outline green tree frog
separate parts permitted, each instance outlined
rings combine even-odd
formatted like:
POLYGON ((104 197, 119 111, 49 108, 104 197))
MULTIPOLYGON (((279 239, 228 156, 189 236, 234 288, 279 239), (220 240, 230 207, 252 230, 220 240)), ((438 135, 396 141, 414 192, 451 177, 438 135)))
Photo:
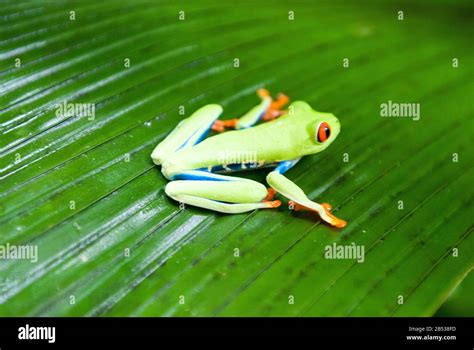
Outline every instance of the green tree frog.
POLYGON ((333 114, 314 111, 307 102, 295 101, 285 110, 281 109, 290 101, 287 96, 281 94, 274 101, 266 89, 260 89, 256 92, 262 101, 240 118, 222 121, 218 119, 224 109, 218 104, 209 104, 199 109, 189 117, 180 122, 174 130, 153 150, 151 157, 154 163, 161 166, 162 174, 170 181, 165 188, 165 193, 175 201, 224 213, 240 213, 262 208, 275 208, 281 205, 281 200, 273 200, 277 193, 289 199, 289 207, 295 210, 303 210, 317 212, 321 219, 333 226, 340 228, 346 226, 346 222, 336 217, 330 212, 331 206, 326 203, 319 204, 309 199, 300 187, 283 175, 304 156, 320 152, 327 148, 336 138, 340 131, 340 122, 333 114), (274 168, 266 177, 269 188, 258 182, 249 179, 225 175, 232 172, 260 168, 263 167, 274 168), (204 139, 211 129, 217 131, 216 135, 204 139), (266 122, 256 125, 261 120, 266 122), (224 132, 228 128, 233 130, 224 132))

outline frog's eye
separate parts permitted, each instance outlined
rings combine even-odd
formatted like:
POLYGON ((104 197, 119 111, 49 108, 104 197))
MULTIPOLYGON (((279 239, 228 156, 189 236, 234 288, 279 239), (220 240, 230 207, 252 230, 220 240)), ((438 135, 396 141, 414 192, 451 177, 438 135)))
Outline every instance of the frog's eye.
POLYGON ((328 123, 326 122, 321 122, 318 127, 317 132, 317 140, 319 143, 323 143, 324 142, 329 138, 331 133, 331 129, 328 123))

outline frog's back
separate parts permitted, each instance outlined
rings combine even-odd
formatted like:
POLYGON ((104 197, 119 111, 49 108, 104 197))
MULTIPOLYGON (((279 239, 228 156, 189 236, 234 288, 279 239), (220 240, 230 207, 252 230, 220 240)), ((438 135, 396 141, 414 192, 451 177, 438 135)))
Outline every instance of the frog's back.
POLYGON ((192 147, 181 150, 174 154, 172 161, 177 167, 189 169, 207 168, 224 164, 245 163, 246 161, 256 161, 260 163, 272 163, 295 158, 301 156, 302 140, 307 139, 307 131, 305 125, 300 123, 294 123, 291 116, 285 115, 276 120, 250 128, 239 130, 230 131, 213 136, 192 147))

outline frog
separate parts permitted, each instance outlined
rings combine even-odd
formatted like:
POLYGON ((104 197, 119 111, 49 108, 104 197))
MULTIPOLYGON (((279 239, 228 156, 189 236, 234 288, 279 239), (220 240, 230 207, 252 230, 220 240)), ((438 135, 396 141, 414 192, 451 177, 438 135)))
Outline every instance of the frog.
POLYGON ((310 199, 299 186, 285 176, 286 172, 292 168, 305 156, 321 152, 334 142, 340 132, 341 126, 338 118, 332 113, 315 111, 306 101, 295 101, 291 103, 288 96, 280 92, 274 100, 267 89, 261 88, 256 91, 260 102, 239 118, 219 119, 224 109, 218 104, 208 104, 200 108, 179 123, 154 149, 151 154, 152 161, 161 168, 161 172, 168 181, 164 190, 167 196, 183 205, 189 205, 227 214, 236 214, 253 211, 257 209, 271 209, 281 207, 282 201, 275 196, 282 196, 288 200, 288 207, 295 211, 307 211, 317 214, 321 220, 336 228, 342 228, 348 225, 346 221, 337 217, 331 212, 332 206, 327 203, 319 203, 310 199), (268 187, 257 181, 243 177, 238 177, 231 173, 268 167, 271 171, 265 176, 268 187))

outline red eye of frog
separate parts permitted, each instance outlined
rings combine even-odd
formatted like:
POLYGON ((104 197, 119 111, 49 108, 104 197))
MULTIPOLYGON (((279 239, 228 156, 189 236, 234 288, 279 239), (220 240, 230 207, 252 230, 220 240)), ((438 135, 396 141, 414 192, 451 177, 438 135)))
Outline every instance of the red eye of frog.
POLYGON ((319 143, 323 143, 324 142, 329 138, 331 133, 331 129, 328 123, 324 122, 321 122, 318 127, 317 134, 317 140, 319 143))

